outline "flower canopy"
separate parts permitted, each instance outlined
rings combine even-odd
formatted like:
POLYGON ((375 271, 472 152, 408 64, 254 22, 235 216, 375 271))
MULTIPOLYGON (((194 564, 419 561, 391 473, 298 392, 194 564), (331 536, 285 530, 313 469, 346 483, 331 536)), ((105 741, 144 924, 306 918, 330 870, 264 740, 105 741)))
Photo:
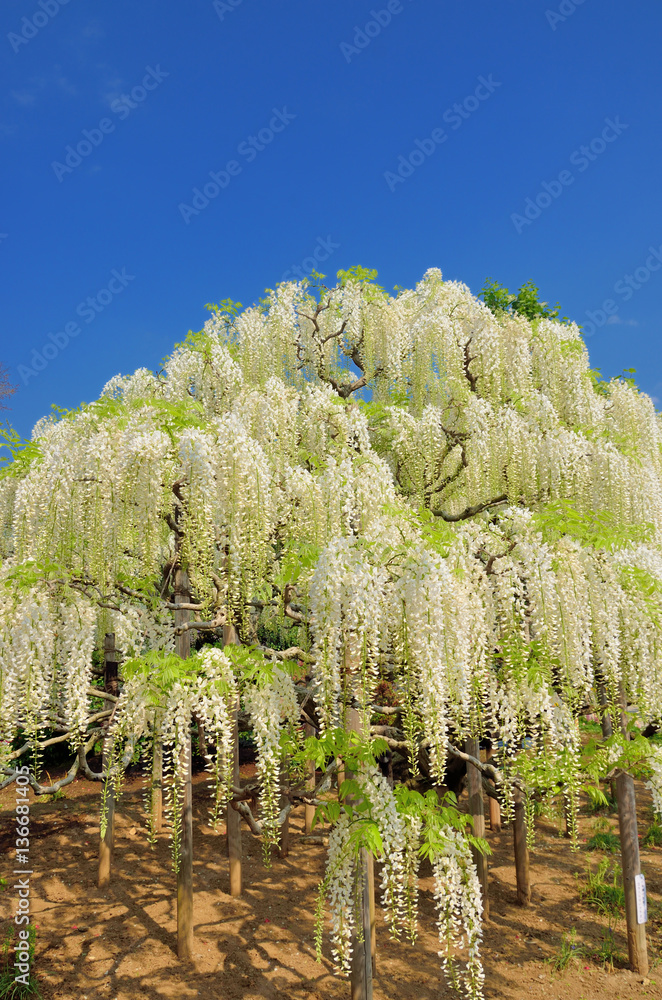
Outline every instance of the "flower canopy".
MULTIPOLYGON (((173 583, 177 567, 185 568, 190 582, 190 634, 213 643, 222 625, 234 625, 241 640, 273 666, 268 685, 245 692, 271 782, 278 780, 273 731, 294 713, 292 684, 277 664, 297 660, 309 673, 321 732, 342 724, 350 704, 369 727, 378 683, 387 680, 397 694, 413 771, 424 765, 431 780, 442 782, 450 740, 489 736, 507 766, 526 740, 546 749, 545 763, 571 792, 578 782, 578 714, 603 701, 634 705, 643 725, 662 717, 662 425, 651 400, 625 378, 603 383, 591 368, 579 328, 572 323, 493 312, 468 289, 432 268, 415 288, 389 295, 362 269, 350 269, 333 288, 301 282, 282 283, 259 304, 240 313, 230 302, 214 307, 205 327, 177 347, 156 375, 144 369, 111 379, 96 402, 40 421, 25 446, 16 445, 0 479, 0 724, 5 740, 63 725, 80 743, 90 714, 93 652, 108 631, 127 658, 174 650, 173 583), (274 630, 291 640, 291 649, 273 641, 274 630)), ((224 698, 232 688, 228 660, 206 659, 201 694, 182 681, 178 689, 189 705, 202 703, 227 753, 227 717, 212 679, 222 671, 224 698)), ((126 683, 116 724, 127 739, 143 732, 145 686, 135 677, 126 683)), ((439 879, 460 878, 438 862, 439 879)), ((275 824, 278 805, 271 796, 267 814, 275 824)))

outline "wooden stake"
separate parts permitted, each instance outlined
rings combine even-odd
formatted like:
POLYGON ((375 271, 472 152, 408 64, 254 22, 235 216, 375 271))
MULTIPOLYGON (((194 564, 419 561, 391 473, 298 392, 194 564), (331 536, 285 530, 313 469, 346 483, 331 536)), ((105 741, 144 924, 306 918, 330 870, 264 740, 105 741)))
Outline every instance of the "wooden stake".
MULTIPOLYGON (((279 857, 283 859, 287 858, 289 854, 290 842, 290 834, 289 813, 280 828, 279 847, 279 857)), ((287 798, 283 797, 281 800, 281 810, 287 802, 287 798)))
POLYGON ((159 734, 155 733, 154 738, 152 773, 152 794, 151 803, 152 829, 155 835, 162 832, 163 816, 163 749, 159 734))
MULTIPOLYGON (((613 722, 609 707, 609 703, 604 682, 600 682, 598 686, 598 694, 600 706, 600 719, 603 738, 607 739, 613 735, 613 722)), ((611 798, 617 801, 617 795, 616 784, 613 779, 610 783, 611 798)))
POLYGON ((530 899, 529 854, 526 839, 527 834, 524 801, 522 792, 516 785, 513 789, 514 811, 514 821, 513 826, 517 892, 517 904, 523 906, 529 906, 530 899))
MULTIPOLYGON (((242 894, 242 859, 241 818, 240 814, 229 802, 226 814, 227 845, 230 874, 230 895, 236 897, 242 894)), ((236 787, 240 787, 238 720, 239 700, 238 700, 233 722, 233 783, 236 787)), ((236 644, 240 643, 233 625, 227 625, 222 628, 224 645, 236 644)))
POLYGON ((192 831, 192 780, 191 763, 192 751, 190 735, 184 751, 185 780, 183 791, 181 822, 181 837, 179 867, 177 882, 177 918, 178 940, 178 957, 183 961, 191 961, 193 946, 193 854, 192 831))
MULTIPOLYGON (((620 771, 615 779, 621 849, 621 856, 626 915, 626 926, 629 962, 632 971, 643 976, 647 975, 649 969, 645 921, 639 924, 636 892, 636 878, 641 875, 641 870, 638 837, 635 790, 633 777, 628 772, 620 771)), ((621 730, 627 739, 625 690, 621 684, 620 698, 621 702, 621 730)))
POLYGON ((616 784, 623 879, 625 902, 629 963, 633 972, 646 976, 649 968, 647 952, 646 925, 638 922, 635 879, 641 872, 638 838, 634 781, 631 775, 621 771, 616 778, 616 784))
POLYGON ((119 656, 115 646, 115 633, 106 633, 104 640, 104 690, 118 698, 119 694, 119 685, 118 670, 119 656))
POLYGON ((489 817, 490 823, 490 830, 493 832, 501 832, 502 826, 500 805, 499 801, 491 796, 488 796, 489 817))
MULTIPOLYGON (((305 806, 305 834, 310 835, 312 831, 312 826, 315 813, 315 806, 307 804, 305 806)), ((306 771, 307 775, 306 782, 306 790, 313 790, 315 787, 315 765, 313 761, 309 761, 306 766, 306 771)), ((314 727, 309 724, 305 724, 304 729, 306 737, 314 736, 314 727)))
MULTIPOLYGON (((372 905, 371 900, 370 865, 369 852, 362 847, 359 858, 361 890, 359 911, 360 931, 355 930, 352 936, 351 991, 351 1000, 373 1000, 373 957, 376 952, 376 937, 374 933, 374 873, 372 881, 372 905)), ((356 709, 350 708, 347 712, 347 728, 361 734, 360 715, 356 709)))
MULTIPOLYGON (((192 816, 192 779, 191 764, 192 752, 190 731, 184 751, 183 765, 185 774, 183 793, 181 820, 181 837, 179 867, 177 878, 177 927, 178 955, 181 961, 191 960, 193 947, 193 839, 192 816)), ((191 603, 190 587, 187 574, 183 569, 177 568, 175 576, 174 599, 176 604, 191 603)), ((176 653, 185 660, 190 654, 190 631, 176 635, 176 653)), ((190 610, 175 610, 175 627, 184 624, 190 619, 190 610)))
MULTIPOLYGON (((113 782, 110 775, 106 778, 106 828, 104 836, 100 837, 98 873, 98 885, 101 889, 109 884, 114 848, 115 791, 113 782)), ((114 633, 107 633, 104 639, 104 687, 109 693, 118 694, 118 666, 117 653, 115 647, 115 637, 114 633)), ((109 761, 106 749, 106 740, 104 739, 102 755, 102 770, 107 770, 109 766, 109 761)))
POLYGON ((362 885, 362 891, 360 903, 360 913, 363 941, 359 941, 359 937, 355 932, 352 942, 353 951, 351 965, 351 1000, 372 1000, 373 994, 373 984, 372 961, 369 887, 368 870, 368 852, 362 848, 359 861, 362 885))
POLYGON ((106 827, 104 836, 100 838, 98 874, 98 885, 101 889, 109 884, 114 850, 114 828, 115 796, 112 784, 106 790, 106 827))
POLYGON ((598 694, 600 706, 600 717, 602 733, 604 738, 609 738, 613 733, 613 728, 611 715, 609 711, 609 704, 606 692, 606 688, 604 683, 600 683, 598 687, 598 694))
POLYGON ((372 976, 376 976, 376 918, 375 895, 375 879, 374 856, 371 852, 367 852, 367 871, 368 891, 370 930, 371 962, 372 976))
POLYGON ((341 787, 344 782, 346 778, 346 772, 342 762, 339 757, 336 762, 337 766, 336 777, 336 783, 338 795, 339 800, 342 801, 341 792, 341 787))
MULTIPOLYGON (((500 833, 502 829, 501 814, 500 804, 498 800, 490 795, 488 795, 488 802, 490 829, 493 832, 500 833)), ((486 752, 486 761, 489 761, 493 756, 494 752, 492 747, 486 752)), ((496 788, 495 782, 492 779, 488 779, 492 784, 496 788)))
MULTIPOLYGON (((485 834, 484 804, 482 786, 482 775, 479 769, 467 761, 467 780, 469 804, 469 812, 473 818, 473 832, 476 837, 484 838, 485 834)), ((476 849, 472 847, 472 853, 482 891, 483 903, 483 920, 489 920, 488 869, 487 858, 476 849)), ((465 742, 465 752, 480 760, 480 749, 479 740, 469 737, 465 742)))

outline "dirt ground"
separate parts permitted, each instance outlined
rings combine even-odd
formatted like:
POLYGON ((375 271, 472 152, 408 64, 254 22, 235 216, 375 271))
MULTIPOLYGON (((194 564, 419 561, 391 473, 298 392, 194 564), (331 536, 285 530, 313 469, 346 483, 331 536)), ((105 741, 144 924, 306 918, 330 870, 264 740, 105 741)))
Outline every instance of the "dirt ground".
MULTIPOLYGON (((169 866, 169 844, 165 835, 151 851, 142 824, 141 780, 129 779, 116 821, 116 850, 111 887, 100 892, 96 884, 100 785, 81 779, 66 787, 64 799, 31 801, 31 885, 33 918, 38 926, 35 969, 45 1000, 125 1000, 202 997, 253 1000, 339 1000, 350 996, 348 981, 333 976, 328 957, 321 966, 315 961, 313 936, 316 887, 323 871, 325 847, 302 841, 302 810, 293 815, 290 854, 264 869, 259 844, 244 828, 244 895, 238 899, 230 897, 225 835, 206 826, 209 799, 204 774, 195 775, 194 814, 195 961, 184 967, 176 957, 176 880, 169 866)), ((517 1000, 632 1000, 662 996, 662 849, 642 848, 642 865, 649 889, 649 952, 652 968, 646 981, 623 968, 605 969, 593 959, 574 960, 564 972, 555 973, 549 960, 559 953, 562 932, 575 927, 578 942, 594 948, 605 931, 608 922, 579 901, 576 874, 584 872, 589 861, 596 867, 601 854, 583 849, 574 854, 553 823, 538 821, 537 846, 531 857, 532 905, 525 910, 516 905, 511 830, 486 834, 495 855, 490 859, 490 921, 486 924, 483 949, 486 997, 517 1000)), ((445 984, 440 970, 429 869, 422 868, 421 934, 416 947, 390 941, 378 907, 378 948, 374 1000, 435 1000, 457 996, 445 984)), ((0 792, 0 875, 8 880, 0 895, 0 914, 5 930, 15 911, 13 832, 13 789, 0 792)), ((639 787, 641 832, 650 823, 647 794, 639 787)), ((594 833, 595 819, 585 814, 581 821, 582 841, 594 833)), ((623 920, 616 924, 617 950, 626 955, 623 920)))

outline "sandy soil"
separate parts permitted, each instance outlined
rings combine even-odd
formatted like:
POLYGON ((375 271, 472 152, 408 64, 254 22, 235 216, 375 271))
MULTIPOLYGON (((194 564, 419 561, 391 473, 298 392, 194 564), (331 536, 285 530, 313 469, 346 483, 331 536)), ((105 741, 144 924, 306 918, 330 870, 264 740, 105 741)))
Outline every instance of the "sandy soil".
MULTIPOLYGON (((118 813, 114 870, 110 889, 101 891, 96 886, 99 785, 80 779, 67 787, 64 800, 31 802, 32 907, 38 933, 35 968, 45 1000, 126 1000, 197 997, 254 1000, 334 1000, 349 997, 349 983, 332 975, 330 962, 315 962, 313 936, 315 889, 323 871, 325 847, 302 841, 302 815, 293 815, 290 856, 263 868, 259 843, 244 830, 244 896, 230 898, 225 836, 206 825, 208 798, 204 775, 195 775, 195 960, 187 967, 177 960, 175 878, 169 867, 169 846, 166 836, 150 851, 142 825, 140 778, 130 778, 118 813)), ((581 943, 595 947, 608 923, 579 901, 575 874, 603 856, 584 849, 575 854, 553 825, 543 820, 538 822, 538 844, 531 858, 532 904, 527 910, 516 906, 510 829, 487 835, 495 854, 490 860, 491 918, 484 931, 485 997, 517 1000, 631 1000, 662 995, 662 849, 642 849, 642 862, 649 888, 649 952, 652 969, 646 981, 624 969, 606 970, 592 959, 574 960, 566 971, 554 974, 549 960, 559 953, 562 932, 574 927, 581 943)), ((434 1000, 456 996, 444 984, 439 965, 429 870, 422 869, 421 935, 416 947, 390 941, 378 910, 378 946, 375 1000, 434 1000)), ((0 792, 0 875, 9 881, 0 894, 0 916, 6 929, 15 907, 12 805, 13 788, 0 792)), ((640 831, 648 825, 646 794, 640 789, 640 831)), ((593 833, 593 817, 581 818, 582 839, 593 833)), ((625 955, 624 922, 616 924, 618 949, 625 955)))

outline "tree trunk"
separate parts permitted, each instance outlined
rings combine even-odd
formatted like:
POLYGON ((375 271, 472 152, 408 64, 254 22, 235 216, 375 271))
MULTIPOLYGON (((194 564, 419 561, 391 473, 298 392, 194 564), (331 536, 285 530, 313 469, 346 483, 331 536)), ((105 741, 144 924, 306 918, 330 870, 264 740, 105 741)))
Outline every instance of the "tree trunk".
POLYGON ((514 820, 513 824, 517 895, 517 904, 523 906, 528 906, 530 901, 529 853, 526 840, 527 835, 524 800, 523 794, 519 788, 514 787, 513 791, 514 809, 514 820))
MULTIPOLYGON (((100 838, 99 851, 98 878, 98 884, 100 888, 107 886, 110 880, 110 875, 114 846, 115 792, 111 774, 106 777, 106 828, 104 836, 100 838)), ((107 633, 104 640, 104 687, 107 692, 118 696, 118 666, 117 653, 115 647, 115 637, 114 633, 107 633)), ((106 749, 106 739, 104 739, 102 755, 102 771, 109 769, 109 761, 106 749)))
MULTIPOLYGON (((227 845, 230 873, 230 895, 236 897, 242 894, 242 859, 241 818, 240 814, 229 802, 226 814, 227 845)), ((233 722, 233 783, 236 787, 240 786, 238 722, 239 699, 237 704, 233 722)), ((223 627, 223 645, 238 644, 239 642, 234 626, 227 625, 223 627)))
MULTIPOLYGON (((192 779, 191 764, 192 750, 190 728, 182 762, 185 775, 183 791, 181 822, 181 838, 179 867, 177 879, 177 925, 178 955, 181 960, 186 961, 191 960, 193 947, 193 841, 192 818, 192 779)), ((190 603, 191 599, 188 577, 185 571, 178 567, 175 577, 174 599, 176 604, 190 603)), ((190 632, 187 631, 176 636, 176 653, 185 660, 190 655, 190 632)), ((175 626, 182 625, 190 619, 190 612, 186 610, 175 611, 175 626)))
MULTIPOLYGON (((467 780, 469 804, 469 811, 473 819, 473 831, 476 837, 485 838, 484 804, 482 786, 482 774, 479 769, 467 761, 467 780)), ((472 853, 482 891, 483 903, 483 916, 485 920, 489 919, 488 871, 487 858, 476 849, 472 847, 472 853)), ((470 738, 465 741, 465 752, 480 760, 480 745, 477 739, 470 738)))

